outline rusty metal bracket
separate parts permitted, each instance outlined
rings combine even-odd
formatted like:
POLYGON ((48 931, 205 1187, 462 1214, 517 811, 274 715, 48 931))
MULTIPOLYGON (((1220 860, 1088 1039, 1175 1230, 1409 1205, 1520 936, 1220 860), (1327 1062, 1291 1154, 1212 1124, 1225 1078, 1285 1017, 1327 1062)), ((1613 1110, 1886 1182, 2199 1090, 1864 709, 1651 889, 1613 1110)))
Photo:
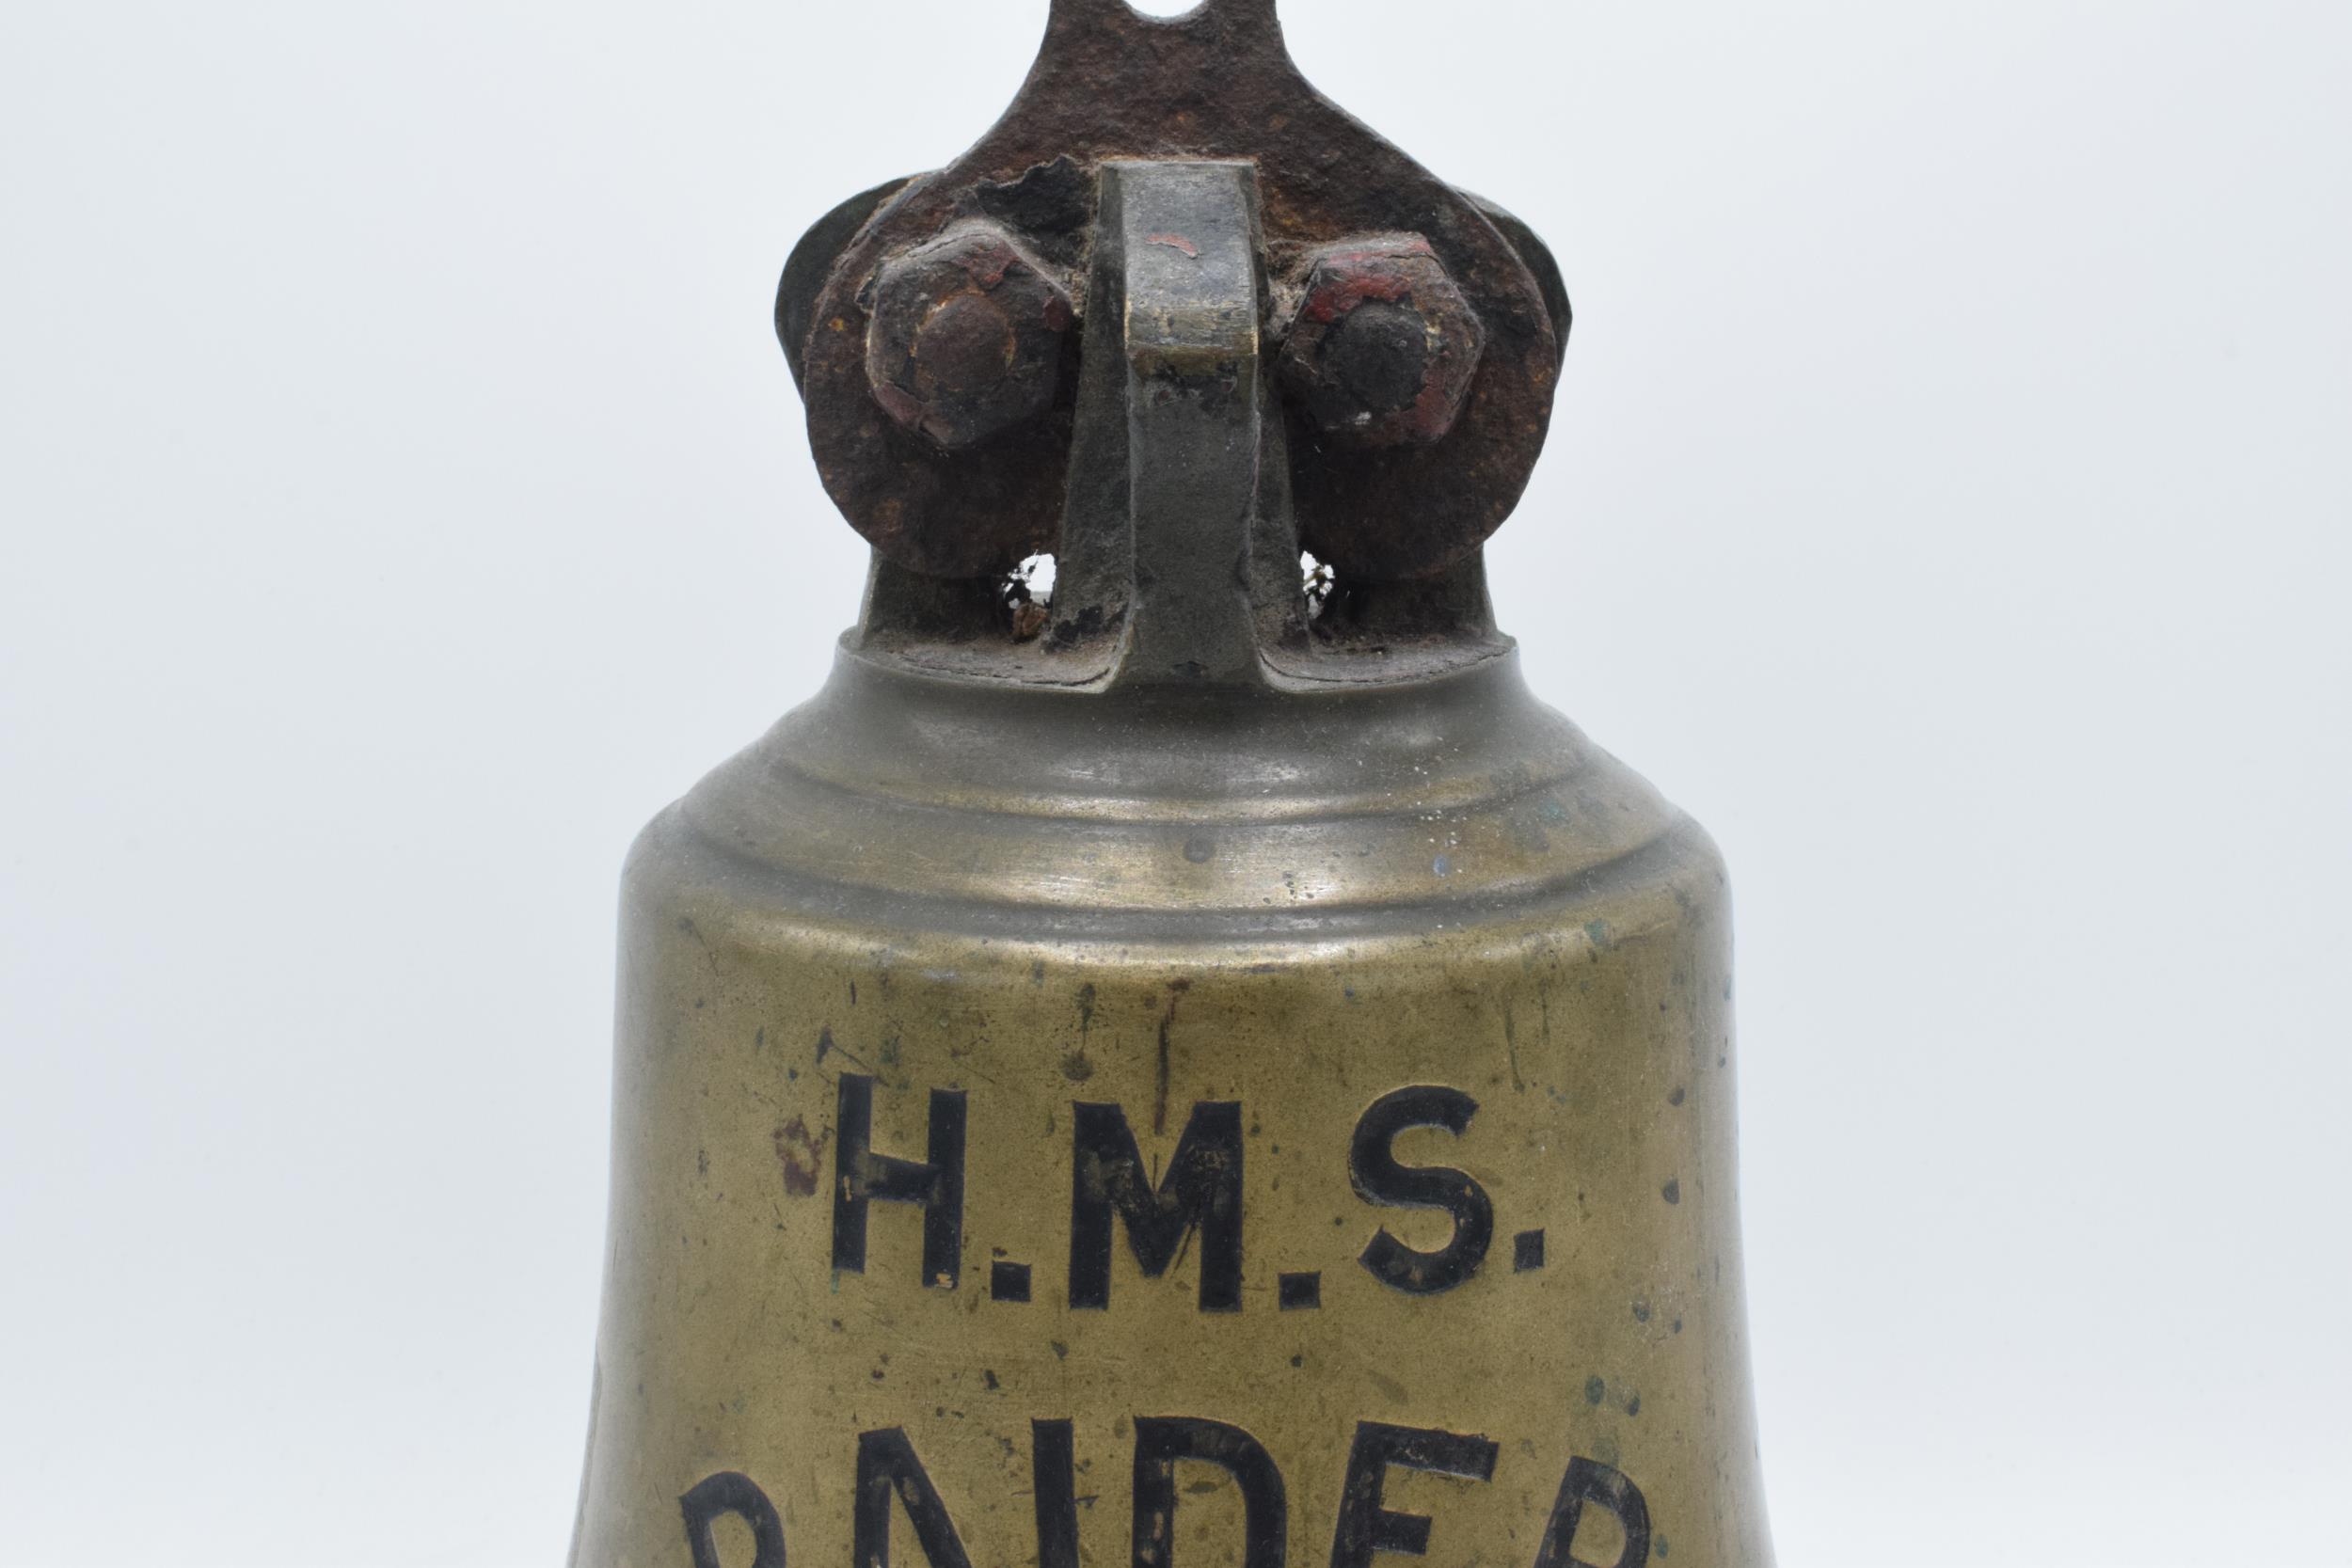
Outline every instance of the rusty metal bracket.
POLYGON ((804 392, 812 445, 829 494, 884 560, 936 578, 989 578, 1033 553, 1057 550, 1084 463, 1073 466, 1083 358, 1100 340, 1090 314, 1104 167, 1120 162, 1242 164, 1253 168, 1265 270, 1259 328, 1282 353, 1280 417, 1298 542, 1358 584, 1435 578, 1468 561, 1515 507, 1543 445, 1568 316, 1556 268, 1524 224, 1439 181, 1309 87, 1287 55, 1273 0, 1209 0, 1181 18, 1151 19, 1119 0, 1055 0, 1041 54, 1011 109, 972 150, 945 169, 857 197, 818 224, 792 259, 778 295, 777 328, 804 392))

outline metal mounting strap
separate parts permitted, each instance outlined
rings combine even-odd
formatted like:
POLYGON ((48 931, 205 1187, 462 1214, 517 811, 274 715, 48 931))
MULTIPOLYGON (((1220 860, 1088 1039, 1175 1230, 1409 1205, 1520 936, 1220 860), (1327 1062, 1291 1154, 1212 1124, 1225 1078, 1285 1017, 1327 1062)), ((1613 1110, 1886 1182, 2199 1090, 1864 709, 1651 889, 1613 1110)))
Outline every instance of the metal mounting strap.
POLYGON ((1264 367, 1263 253, 1253 166, 1246 162, 1106 162, 1102 167, 1095 256, 1055 610, 1059 642, 1117 635, 1114 685, 1262 682, 1263 651, 1280 636, 1297 597, 1295 526, 1290 512, 1282 434, 1264 367))

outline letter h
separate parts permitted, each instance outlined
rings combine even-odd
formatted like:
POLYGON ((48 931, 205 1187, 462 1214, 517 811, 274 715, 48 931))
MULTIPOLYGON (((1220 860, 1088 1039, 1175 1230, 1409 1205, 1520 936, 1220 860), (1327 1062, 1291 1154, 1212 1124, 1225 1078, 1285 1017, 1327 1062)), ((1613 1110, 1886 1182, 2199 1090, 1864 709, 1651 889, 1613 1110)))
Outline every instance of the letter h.
POLYGON ((967 1107, 963 1091, 933 1090, 930 1101, 928 1162, 917 1162, 877 1153, 870 1147, 874 1079, 845 1073, 838 1080, 832 1266, 837 1271, 865 1272, 868 1206, 871 1200, 913 1204, 924 1210, 923 1279, 926 1285, 953 1291, 960 1280, 967 1107))

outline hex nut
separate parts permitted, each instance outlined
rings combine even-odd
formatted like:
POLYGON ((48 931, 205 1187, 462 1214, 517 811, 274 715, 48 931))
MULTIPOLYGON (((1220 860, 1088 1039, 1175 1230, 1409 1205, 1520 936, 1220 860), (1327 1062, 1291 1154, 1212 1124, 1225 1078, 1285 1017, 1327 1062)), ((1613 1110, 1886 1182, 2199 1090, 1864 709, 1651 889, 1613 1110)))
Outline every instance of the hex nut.
POLYGON ((1058 391, 1065 337, 1074 319, 1069 294, 1047 268, 994 224, 976 220, 951 228, 937 238, 885 261, 873 283, 866 366, 875 398, 897 422, 951 451, 970 447, 1047 410, 1058 391))
POLYGON ((1306 265, 1302 296, 1279 356, 1279 372, 1296 407, 1315 429, 1364 445, 1388 447, 1435 444, 1452 430, 1468 398, 1486 343, 1483 325, 1424 238, 1418 235, 1389 235, 1346 242, 1313 252, 1306 265))

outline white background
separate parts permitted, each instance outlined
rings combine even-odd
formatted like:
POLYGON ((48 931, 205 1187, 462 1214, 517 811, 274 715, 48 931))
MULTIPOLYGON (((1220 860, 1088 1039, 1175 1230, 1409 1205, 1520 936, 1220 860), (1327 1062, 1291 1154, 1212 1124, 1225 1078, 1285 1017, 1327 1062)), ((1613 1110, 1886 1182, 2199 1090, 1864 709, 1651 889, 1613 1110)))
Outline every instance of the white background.
MULTIPOLYGON (((1292 42, 1309 75, 1444 174, 1513 205, 1555 245, 1580 309, 1552 447, 1521 515, 1493 546, 1498 598, 1543 691, 1714 829, 1741 893, 1746 1198, 1764 1455, 1787 1564, 2352 1564, 2352 8, 2336 0, 1695 0, 1673 5, 1288 0, 1292 42)), ((601 1253, 614 874, 638 823, 812 689, 857 598, 862 551, 821 498, 768 314, 776 269, 803 226, 850 191, 946 160, 1008 101, 1041 31, 1043 0, 721 4, 8 0, 0 42, 0 1564, 513 1565, 560 1562, 573 1509, 601 1253)))

